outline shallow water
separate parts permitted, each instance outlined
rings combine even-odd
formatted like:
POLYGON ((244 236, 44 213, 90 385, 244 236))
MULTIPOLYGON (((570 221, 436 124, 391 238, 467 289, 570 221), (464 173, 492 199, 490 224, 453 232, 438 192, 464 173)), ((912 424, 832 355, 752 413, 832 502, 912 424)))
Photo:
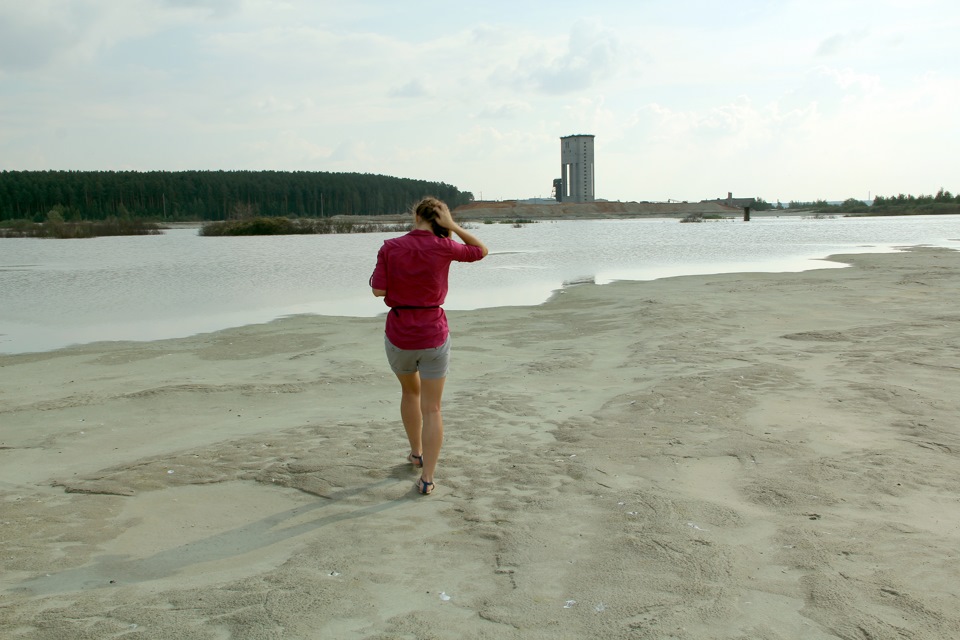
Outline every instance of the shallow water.
MULTIPOLYGON (((173 229, 159 236, 116 237, 75 240, 0 239, 0 353, 14 353, 49 350, 73 344, 104 340, 149 340, 185 336, 302 313, 370 317, 384 312, 383 302, 370 296, 368 281, 382 240, 398 234, 378 234, 220 238, 200 237, 195 229, 173 229)), ((755 216, 749 224, 738 220, 683 224, 674 219, 540 222, 517 228, 507 225, 474 225, 473 231, 491 248, 491 255, 480 263, 452 265, 447 309, 471 309, 495 306, 540 304, 566 283, 646 280, 681 275, 738 272, 783 272, 843 266, 821 260, 831 254, 894 251, 897 246, 925 245, 960 248, 960 216, 813 219, 755 216)))

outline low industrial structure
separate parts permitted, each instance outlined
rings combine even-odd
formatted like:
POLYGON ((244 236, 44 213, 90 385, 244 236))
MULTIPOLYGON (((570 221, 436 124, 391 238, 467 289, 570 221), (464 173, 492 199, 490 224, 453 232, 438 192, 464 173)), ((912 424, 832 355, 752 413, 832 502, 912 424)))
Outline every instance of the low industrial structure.
POLYGON ((756 201, 756 198, 733 198, 732 192, 728 192, 727 197, 710 200, 703 200, 700 202, 709 203, 714 203, 729 207, 741 209, 751 207, 753 207, 756 201))

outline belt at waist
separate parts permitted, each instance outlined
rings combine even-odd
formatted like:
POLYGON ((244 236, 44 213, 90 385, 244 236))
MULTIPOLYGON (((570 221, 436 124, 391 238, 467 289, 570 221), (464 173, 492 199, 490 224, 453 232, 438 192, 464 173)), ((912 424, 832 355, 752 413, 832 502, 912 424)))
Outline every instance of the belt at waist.
POLYGON ((399 315, 399 310, 404 309, 436 309, 441 308, 440 305, 424 306, 411 306, 402 305, 398 306, 391 307, 391 312, 399 315))

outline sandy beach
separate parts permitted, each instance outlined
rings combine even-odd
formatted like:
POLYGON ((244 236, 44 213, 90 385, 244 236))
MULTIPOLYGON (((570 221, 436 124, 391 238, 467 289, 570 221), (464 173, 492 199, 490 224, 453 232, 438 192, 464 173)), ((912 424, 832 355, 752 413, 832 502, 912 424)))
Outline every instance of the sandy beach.
POLYGON ((7 639, 233 639, 422 638, 945 639, 960 635, 960 252, 915 247, 902 253, 837 256, 852 267, 783 274, 731 274, 571 287, 542 306, 450 312, 454 357, 444 401, 446 440, 433 496, 416 496, 398 412, 399 388, 382 355, 382 320, 300 316, 172 341, 99 343, 46 353, 0 356, 0 637, 7 639))

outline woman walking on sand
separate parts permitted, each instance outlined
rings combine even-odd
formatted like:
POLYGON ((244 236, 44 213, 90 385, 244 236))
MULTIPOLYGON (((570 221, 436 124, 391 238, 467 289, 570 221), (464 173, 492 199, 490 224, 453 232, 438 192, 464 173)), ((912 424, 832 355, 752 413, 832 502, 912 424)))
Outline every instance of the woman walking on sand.
POLYGON ((482 242, 455 223, 447 206, 437 198, 429 197, 418 202, 414 211, 414 228, 407 235, 385 241, 378 254, 376 267, 370 281, 374 296, 383 297, 391 310, 386 316, 385 347, 389 364, 399 380, 402 392, 400 410, 411 451, 406 460, 423 471, 415 486, 420 494, 429 494, 435 489, 434 476, 443 440, 441 400, 449 363, 450 341, 447 320, 442 308, 448 289, 448 274, 451 261, 472 262, 484 258, 489 251, 482 242), (463 245, 449 237, 451 230, 462 240, 463 245))

